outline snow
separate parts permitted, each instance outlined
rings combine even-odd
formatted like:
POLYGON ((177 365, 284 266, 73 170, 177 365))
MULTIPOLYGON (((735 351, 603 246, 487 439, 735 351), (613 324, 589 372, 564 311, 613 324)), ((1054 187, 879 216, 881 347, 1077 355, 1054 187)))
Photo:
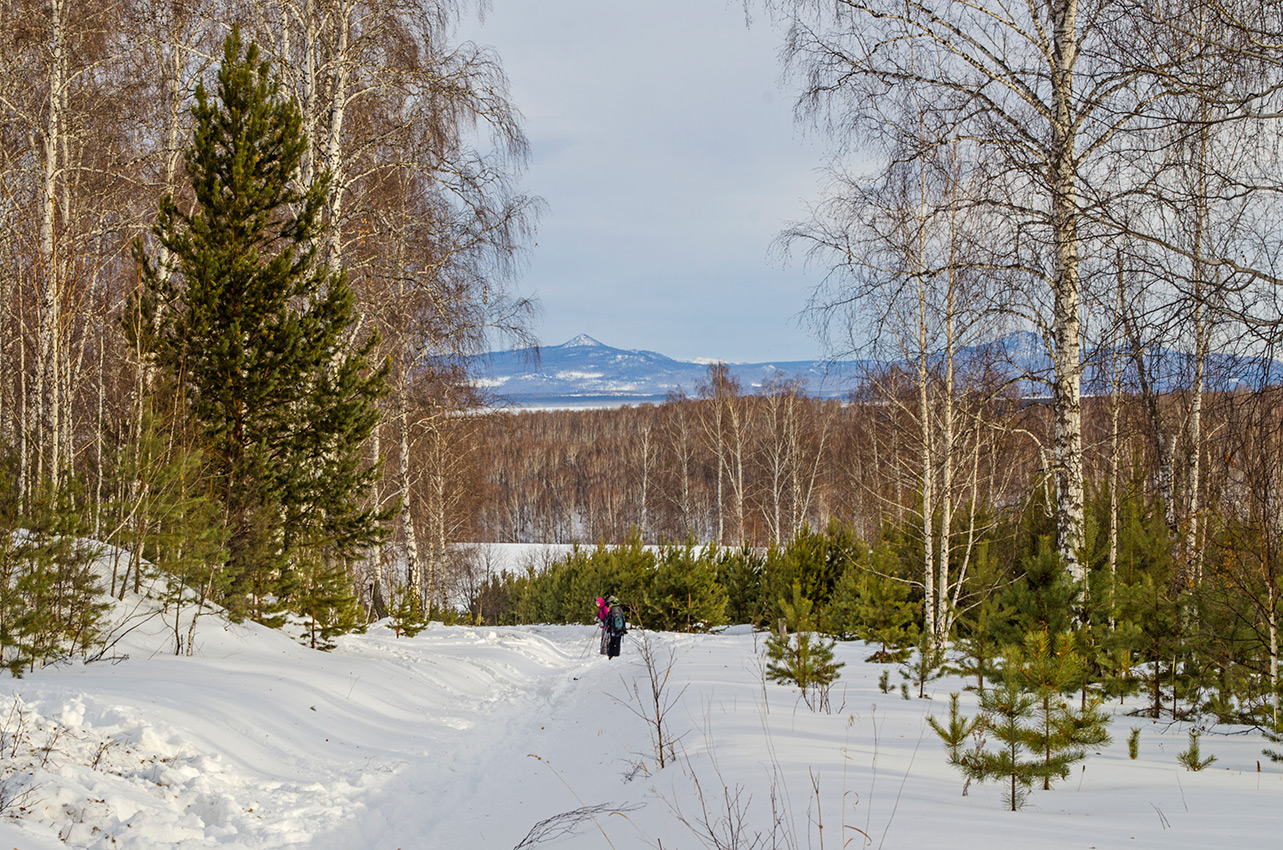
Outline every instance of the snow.
MULTIPOLYGON (((1113 740, 1050 792, 1033 791, 1023 812, 1004 811, 999 786, 973 784, 967 796, 925 718, 947 711, 947 693, 964 685, 954 677, 932 682, 932 700, 906 699, 877 687, 884 667, 861 661, 869 650, 858 642, 838 645, 845 666, 829 713, 812 713, 790 688, 762 680, 761 637, 743 626, 718 635, 649 634, 663 668, 673 653, 667 694, 676 761, 660 769, 634 692, 651 697, 636 631, 625 639, 623 656, 612 661, 598 655, 595 629, 583 626, 484 628, 434 626, 413 638, 397 638, 383 624, 342 639, 331 653, 309 650, 278 631, 201 617, 192 657, 172 655, 173 636, 158 619, 137 624, 112 647, 113 661, 69 664, 0 682, 2 742, 0 848, 387 848, 516 848, 540 821, 596 805, 602 809, 548 824, 548 840, 527 846, 563 848, 707 847, 690 827, 705 819, 724 834, 727 819, 767 834, 778 821, 779 847, 820 847, 824 847, 1207 848, 1238 842, 1274 847, 1283 774, 1260 756, 1261 736, 1237 728, 1212 728, 1202 737, 1202 750, 1218 760, 1201 773, 1188 772, 1175 759, 1187 742, 1187 726, 1124 716, 1137 702, 1116 709, 1113 740), (1130 727, 1141 728, 1140 759, 1129 760, 1125 741, 1130 727)), ((970 714, 976 701, 968 691, 961 700, 970 714)))
MULTIPOLYGON (((465 543, 459 547, 473 552, 483 567, 496 574, 506 572, 516 575, 524 574, 528 569, 540 570, 572 553, 578 547, 574 544, 491 543, 465 543)), ((593 548, 582 546, 578 548, 593 548)))
POLYGON ((559 347, 561 348, 584 347, 604 347, 603 343, 586 334, 581 333, 576 336, 559 347))

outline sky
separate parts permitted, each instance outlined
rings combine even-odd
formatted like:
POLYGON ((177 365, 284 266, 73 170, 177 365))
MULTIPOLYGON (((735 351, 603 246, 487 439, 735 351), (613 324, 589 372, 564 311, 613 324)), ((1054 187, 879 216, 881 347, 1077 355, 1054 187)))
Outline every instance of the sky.
POLYGON ((823 140, 793 122, 794 93, 783 80, 778 55, 783 33, 757 12, 749 26, 741 0, 494 0, 484 22, 466 21, 459 35, 498 50, 531 143, 531 161, 521 185, 524 192, 542 197, 547 207, 519 284, 520 293, 538 295, 543 310, 536 331, 542 345, 559 345, 582 332, 617 348, 654 350, 674 358, 758 362, 815 359, 823 351, 799 318, 820 275, 797 258, 783 259, 771 244, 788 223, 805 217, 807 203, 817 197, 823 140))

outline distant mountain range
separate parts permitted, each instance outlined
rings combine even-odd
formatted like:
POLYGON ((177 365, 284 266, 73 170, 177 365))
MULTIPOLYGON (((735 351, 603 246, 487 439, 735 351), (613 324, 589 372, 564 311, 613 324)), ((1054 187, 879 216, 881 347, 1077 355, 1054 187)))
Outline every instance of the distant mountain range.
MULTIPOLYGON (((697 394, 699 386, 707 381, 709 362, 680 361, 652 351, 616 349, 582 333, 562 345, 492 352, 474 357, 471 365, 476 384, 489 390, 501 402, 524 408, 604 407, 663 402, 671 393, 697 394)), ((816 360, 725 364, 746 393, 756 392, 773 380, 801 378, 809 395, 822 398, 842 398, 853 392, 869 374, 896 366, 895 361, 857 360, 831 361, 816 360)), ((1018 394, 1026 398, 1048 398, 1051 362, 1039 337, 1031 332, 1014 332, 988 344, 960 349, 954 361, 963 373, 984 364, 996 364, 997 375, 1016 382, 1018 394)), ((1217 354, 1209 365, 1209 387, 1225 389, 1279 381, 1283 366, 1257 358, 1217 354)), ((1162 350, 1147 361, 1153 387, 1162 393, 1185 386, 1192 371, 1188 355, 1162 350)), ((1083 390, 1087 395, 1106 392, 1108 384, 1095 352, 1089 352, 1083 390)))

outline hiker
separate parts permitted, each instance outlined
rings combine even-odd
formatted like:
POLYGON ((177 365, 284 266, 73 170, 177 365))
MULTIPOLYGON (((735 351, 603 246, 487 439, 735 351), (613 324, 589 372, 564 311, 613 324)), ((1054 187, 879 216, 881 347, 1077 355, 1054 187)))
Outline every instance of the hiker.
POLYGON ((622 637, 627 631, 625 615, 622 606, 616 597, 610 596, 606 601, 608 608, 605 620, 603 634, 604 652, 610 660, 619 655, 622 637))
POLYGON ((609 648, 609 630, 607 626, 607 621, 609 617, 609 606, 606 600, 601 597, 596 597, 596 607, 595 618, 598 622, 602 631, 601 637, 600 654, 607 655, 609 648))

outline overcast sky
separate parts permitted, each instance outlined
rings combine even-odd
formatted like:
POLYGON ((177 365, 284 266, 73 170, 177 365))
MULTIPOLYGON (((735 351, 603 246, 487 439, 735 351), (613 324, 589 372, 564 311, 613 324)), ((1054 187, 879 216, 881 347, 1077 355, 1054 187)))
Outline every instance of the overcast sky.
POLYGON ((557 345, 582 332, 618 348, 655 350, 676 358, 745 362, 814 359, 821 347, 797 321, 819 273, 773 256, 772 241, 787 222, 803 217, 806 201, 815 199, 823 146, 816 136, 796 129, 792 117, 793 93, 782 85, 777 53, 782 36, 760 15, 747 27, 741 0, 495 0, 484 24, 468 21, 461 35, 498 50, 533 148, 522 189, 543 198, 549 206, 520 284, 523 293, 538 295, 544 312, 537 331, 543 345, 557 345))

